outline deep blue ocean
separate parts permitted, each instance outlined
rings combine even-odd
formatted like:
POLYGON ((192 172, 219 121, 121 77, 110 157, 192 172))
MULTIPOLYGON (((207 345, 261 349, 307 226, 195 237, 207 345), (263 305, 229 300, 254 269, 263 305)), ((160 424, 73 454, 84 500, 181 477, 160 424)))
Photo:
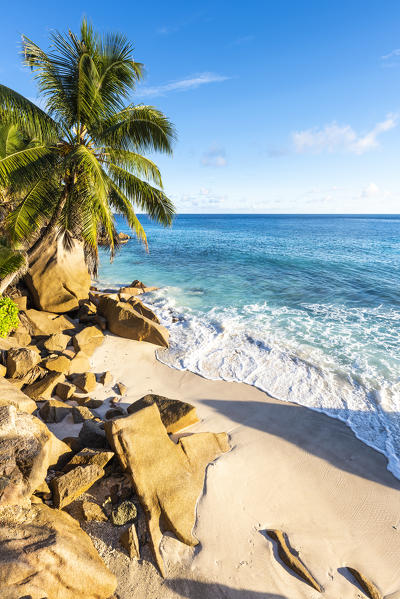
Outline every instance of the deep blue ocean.
MULTIPOLYGON (((224 215, 178 215, 171 230, 162 228, 141 216, 149 241, 149 253, 134 239, 123 245, 112 265, 103 251, 98 279, 103 286, 123 286, 137 278, 161 289, 143 297, 144 302, 153 307, 171 332, 171 348, 158 354, 160 360, 176 368, 187 369, 207 377, 247 382, 266 391, 275 397, 308 406, 345 421, 360 439, 387 456, 390 470, 400 479, 400 216, 224 215)), ((129 232, 121 219, 118 229, 129 232)))

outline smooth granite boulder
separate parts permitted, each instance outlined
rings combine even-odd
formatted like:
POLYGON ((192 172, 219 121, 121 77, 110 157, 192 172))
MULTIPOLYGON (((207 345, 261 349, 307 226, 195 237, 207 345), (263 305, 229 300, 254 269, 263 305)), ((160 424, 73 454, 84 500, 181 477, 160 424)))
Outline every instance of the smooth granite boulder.
POLYGON ((164 347, 169 347, 169 332, 165 327, 141 315, 128 303, 119 301, 107 296, 101 296, 98 308, 99 313, 107 319, 108 327, 111 332, 121 337, 139 341, 144 341, 164 347))
POLYGON ((144 305, 144 304, 134 297, 127 299, 127 303, 131 305, 133 309, 141 315, 159 324, 160 322, 158 318, 151 309, 144 305))
POLYGON ((114 593, 117 583, 115 576, 108 570, 93 545, 89 537, 80 527, 78 522, 65 512, 52 509, 41 503, 27 508, 16 506, 2 509, 0 513, 0 586, 2 599, 109 599, 114 593))
POLYGON ((74 347, 77 352, 82 351, 88 356, 91 356, 98 347, 103 343, 104 339, 104 335, 102 331, 98 327, 94 326, 90 326, 85 328, 73 337, 73 343, 74 347))
POLYGON ((34 304, 38 309, 58 313, 64 313, 79 308, 79 302, 88 298, 90 285, 90 277, 84 256, 83 243, 73 240, 72 249, 68 250, 64 248, 62 237, 56 242, 43 251, 30 268, 25 278, 26 283, 31 293, 34 304))
POLYGON ((59 373, 68 374, 70 369, 71 360, 67 356, 63 355, 56 355, 48 358, 43 361, 43 365, 46 369, 50 371, 59 373))
POLYGON ((30 344, 31 342, 31 336, 29 333, 28 329, 20 322, 20 323, 17 329, 12 335, 12 339, 13 339, 21 346, 26 346, 30 344))
POLYGON ((25 314, 28 326, 30 327, 30 333, 34 336, 47 336, 63 332, 67 330, 73 330, 75 326, 74 322, 66 316, 44 311, 32 309, 28 309, 25 314))
POLYGON ((11 405, 17 408, 19 410, 31 414, 36 410, 37 406, 35 402, 29 397, 12 384, 7 380, 0 376, 0 406, 4 406, 11 405))
POLYGON ((192 534, 195 519, 195 506, 203 487, 206 466, 222 453, 230 450, 227 433, 201 433, 181 438, 177 445, 170 439, 161 418, 157 405, 154 403, 127 417, 106 422, 104 426, 110 444, 117 454, 121 464, 130 474, 136 490, 147 517, 153 552, 160 571, 164 576, 164 566, 159 547, 163 532, 168 529, 175 534, 180 541, 192 546, 199 542, 192 534))
POLYGON ((55 437, 42 421, 34 416, 17 410, 14 406, 2 406, 0 410, 0 505, 21 504, 28 502, 31 496, 44 480, 49 466, 56 464, 61 455, 70 453, 69 447, 55 437))
POLYGON ((40 356, 36 351, 26 348, 13 348, 7 351, 7 376, 10 378, 22 378, 33 368, 40 362, 40 356))
POLYGON ((83 351, 79 351, 71 358, 70 365, 70 374, 78 374, 87 372, 90 368, 90 362, 88 357, 83 351))
POLYGON ((47 350, 51 352, 56 351, 61 352, 66 349, 67 346, 71 340, 71 336, 61 333, 57 333, 52 335, 44 342, 44 346, 47 350))
POLYGON ((155 403, 159 410, 162 421, 168 433, 174 433, 199 421, 196 412, 196 408, 190 404, 179 400, 169 399, 165 397, 153 394, 148 394, 130 405, 127 409, 129 415, 151 404, 155 403))

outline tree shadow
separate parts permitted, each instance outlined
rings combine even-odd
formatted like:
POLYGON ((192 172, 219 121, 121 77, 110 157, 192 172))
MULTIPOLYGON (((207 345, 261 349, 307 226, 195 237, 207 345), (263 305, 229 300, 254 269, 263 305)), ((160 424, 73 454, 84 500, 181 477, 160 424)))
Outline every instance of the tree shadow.
MULTIPOLYGON (((396 479, 387 469, 387 460, 385 456, 358 439, 353 432, 340 418, 345 416, 344 411, 337 409, 330 409, 327 415, 297 404, 287 403, 252 401, 232 401, 220 399, 198 398, 201 402, 238 423, 264 432, 274 436, 279 437, 328 462, 337 468, 363 478, 400 491, 400 480, 396 479)), ((370 428, 370 422, 368 412, 352 412, 352 417, 357 418, 359 422, 365 420, 365 427, 370 428)), ((400 414, 396 412, 391 415, 394 421, 400 422, 400 414)))
POLYGON ((169 588, 182 597, 189 599, 286 599, 280 594, 253 591, 242 589, 235 589, 222 584, 179 578, 174 579, 167 579, 164 584, 169 588))

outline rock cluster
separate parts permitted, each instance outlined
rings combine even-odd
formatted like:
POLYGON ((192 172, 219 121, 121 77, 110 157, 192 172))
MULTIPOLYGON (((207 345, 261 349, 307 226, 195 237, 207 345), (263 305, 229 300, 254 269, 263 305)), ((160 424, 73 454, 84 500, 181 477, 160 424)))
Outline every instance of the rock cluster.
MULTIPOLYGON (((104 402, 89 395, 100 384, 118 394, 118 400, 124 401, 130 390, 110 372, 96 374, 90 371, 89 357, 104 342, 104 322, 110 331, 128 338, 168 346, 168 332, 153 313, 133 296, 126 301, 92 289, 89 297, 67 315, 24 307, 20 314, 22 335, 16 334, 0 342, 2 374, 0 381, 0 587, 4 598, 59 599, 110 599, 116 589, 116 579, 104 564, 88 536, 79 526, 79 522, 98 522, 121 530, 120 543, 131 559, 140 558, 141 546, 149 541, 159 570, 164 574, 164 566, 159 547, 163 532, 170 530, 184 543, 194 545, 196 541, 192 534, 195 517, 195 505, 203 487, 206 465, 229 448, 227 434, 202 433, 185 436, 176 445, 168 436, 198 421, 194 406, 178 400, 156 395, 147 395, 125 408, 111 400, 106 411, 95 412, 104 402), (47 423, 62 431, 64 420, 80 426, 76 435, 59 440, 48 428, 47 423)), ((60 295, 58 307, 73 300, 60 295)), ((147 289, 138 281, 133 281, 132 288, 147 289)))

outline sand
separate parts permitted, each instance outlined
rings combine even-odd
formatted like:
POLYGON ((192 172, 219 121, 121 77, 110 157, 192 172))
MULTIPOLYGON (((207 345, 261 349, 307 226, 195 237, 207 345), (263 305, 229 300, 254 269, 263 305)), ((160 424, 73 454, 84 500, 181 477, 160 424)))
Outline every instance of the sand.
MULTIPOLYGON (((294 404, 274 400, 264 393, 246 384, 207 380, 190 372, 174 370, 156 360, 154 346, 108 335, 92 359, 93 372, 109 370, 129 388, 120 403, 128 405, 145 394, 151 392, 191 402, 196 406, 201 422, 185 430, 184 434, 203 431, 228 431, 232 450, 219 458, 207 468, 203 493, 198 502, 194 533, 200 542, 196 548, 188 548, 168 534, 164 535, 162 547, 168 575, 164 581, 154 567, 150 553, 145 549, 141 560, 129 560, 119 547, 117 539, 109 539, 107 529, 89 531, 106 562, 119 578, 119 599, 221 598, 228 599, 292 599, 324 597, 328 599, 354 599, 366 596, 346 569, 347 565, 357 569, 376 584, 386 599, 400 599, 400 482, 387 471, 385 457, 357 440, 349 428, 337 420, 294 404), (308 585, 284 565, 278 556, 277 547, 264 532, 269 529, 279 529, 287 534, 290 545, 323 589, 322 595, 308 585)), ((61 436, 74 433, 80 427, 63 422, 52 427, 61 436)), ((111 397, 115 392, 100 385, 94 396, 111 397)))

